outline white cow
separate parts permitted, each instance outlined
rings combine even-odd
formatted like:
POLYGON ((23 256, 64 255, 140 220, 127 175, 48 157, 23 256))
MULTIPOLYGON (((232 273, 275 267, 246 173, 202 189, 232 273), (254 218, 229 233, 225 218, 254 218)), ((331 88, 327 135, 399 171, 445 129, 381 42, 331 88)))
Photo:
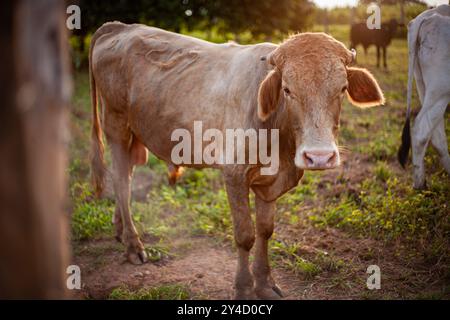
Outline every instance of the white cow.
POLYGON ((412 159, 414 170, 414 188, 420 189, 425 186, 424 156, 429 140, 439 153, 443 167, 450 175, 450 157, 448 151, 444 116, 447 106, 450 101, 450 5, 442 5, 436 8, 425 11, 410 22, 408 28, 409 62, 407 108, 406 121, 402 137, 402 144, 399 150, 398 157, 401 164, 405 167, 412 138, 412 159), (417 90, 422 107, 415 120, 411 135, 409 126, 410 118, 413 75, 415 77, 417 90))

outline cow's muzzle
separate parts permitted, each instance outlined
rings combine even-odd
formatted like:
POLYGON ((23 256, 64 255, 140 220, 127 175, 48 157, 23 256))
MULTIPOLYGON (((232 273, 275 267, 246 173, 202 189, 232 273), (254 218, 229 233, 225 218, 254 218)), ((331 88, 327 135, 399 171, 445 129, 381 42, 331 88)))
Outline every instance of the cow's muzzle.
POLYGON ((335 168, 339 165, 339 154, 337 150, 333 149, 305 149, 303 150, 298 150, 295 158, 295 162, 296 166, 302 169, 307 170, 323 170, 335 168))

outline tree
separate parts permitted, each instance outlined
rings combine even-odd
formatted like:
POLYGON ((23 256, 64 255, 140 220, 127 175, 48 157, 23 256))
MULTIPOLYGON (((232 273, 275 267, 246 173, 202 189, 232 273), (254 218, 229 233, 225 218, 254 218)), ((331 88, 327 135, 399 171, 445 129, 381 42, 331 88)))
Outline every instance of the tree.
POLYGON ((192 21, 195 17, 191 18, 186 15, 186 11, 188 8, 188 1, 184 0, 118 0, 102 1, 78 0, 77 4, 80 6, 82 13, 82 28, 74 32, 75 35, 85 35, 93 32, 101 26, 105 22, 117 20, 126 23, 144 23, 175 31, 179 31, 181 25, 187 22, 188 19, 192 21))
POLYGON ((191 29, 203 25, 210 28, 214 25, 219 24, 224 32, 240 33, 245 31, 249 31, 256 36, 264 34, 270 36, 278 32, 300 31, 306 27, 310 21, 308 17, 313 9, 313 4, 308 0, 218 0, 214 1, 210 0, 112 0, 107 2, 103 1, 77 0, 82 12, 82 29, 76 31, 75 35, 85 35, 94 31, 102 24, 107 21, 116 20, 126 23, 145 23, 173 31, 179 31, 183 25, 191 29))
POLYGON ((112 0, 108 1, 74 0, 81 7, 81 30, 74 30, 75 39, 72 44, 74 51, 73 55, 75 64, 78 67, 87 63, 87 55, 86 40, 88 35, 94 33, 104 22, 117 20, 126 23, 143 23, 179 33, 184 29, 192 30, 197 29, 203 30, 210 34, 213 29, 218 31, 224 35, 232 32, 236 38, 242 33, 249 31, 256 40, 263 36, 269 41, 273 35, 302 31, 312 22, 310 16, 315 7, 310 0, 186 0, 112 0))
MULTIPOLYGON (((203 7, 207 13, 206 15, 210 21, 223 21, 222 27, 226 33, 228 31, 236 34, 247 31, 251 32, 253 36, 259 36, 264 35, 270 37, 277 33, 297 32, 303 30, 311 22, 308 17, 314 8, 313 4, 307 0, 262 0, 258 1, 246 0, 219 0, 207 2, 203 7)), ((194 5, 197 1, 193 0, 194 5)))

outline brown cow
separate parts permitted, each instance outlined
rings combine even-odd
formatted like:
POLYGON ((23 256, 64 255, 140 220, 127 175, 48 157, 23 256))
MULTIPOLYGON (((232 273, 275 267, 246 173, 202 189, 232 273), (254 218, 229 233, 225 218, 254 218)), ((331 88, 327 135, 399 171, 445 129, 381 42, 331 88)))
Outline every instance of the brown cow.
POLYGON ((134 263, 146 262, 146 254, 132 220, 129 206, 130 198, 130 182, 134 165, 146 163, 147 149, 172 166, 171 152, 176 143, 170 138, 175 129, 185 128, 192 134, 194 121, 202 121, 204 129, 215 128, 223 132, 228 128, 279 129, 279 168, 275 175, 261 175, 262 164, 192 164, 187 167, 214 167, 222 170, 234 224, 234 234, 239 256, 235 284, 235 298, 276 298, 282 296, 272 277, 268 257, 268 241, 273 231, 276 199, 298 184, 305 169, 329 169, 338 166, 340 161, 336 143, 341 105, 345 92, 354 106, 367 107, 384 104, 384 97, 375 79, 367 70, 349 67, 355 56, 342 43, 323 33, 305 33, 292 36, 280 45, 265 43, 254 45, 216 44, 142 25, 130 25, 114 22, 103 25, 92 37, 90 57, 91 83, 93 111, 92 150, 92 166, 93 180, 98 192, 102 191, 105 169, 103 158, 102 131, 97 113, 97 91, 102 109, 102 126, 112 151, 114 188, 117 202, 115 218, 117 234, 127 247, 127 258, 134 263), (256 194, 256 236, 250 213, 249 196, 250 189, 256 194), (252 274, 249 265, 249 252, 257 239, 252 274))

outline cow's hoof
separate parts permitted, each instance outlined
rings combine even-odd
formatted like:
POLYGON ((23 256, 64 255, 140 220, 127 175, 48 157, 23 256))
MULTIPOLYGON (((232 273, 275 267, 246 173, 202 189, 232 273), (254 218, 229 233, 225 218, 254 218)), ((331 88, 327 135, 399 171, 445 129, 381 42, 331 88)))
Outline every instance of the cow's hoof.
POLYGON ((127 260, 131 263, 137 265, 143 264, 147 262, 148 260, 148 256, 142 243, 138 236, 128 236, 125 233, 122 237, 122 241, 123 241, 127 248, 126 255, 127 260))
POLYGON ((134 252, 127 252, 126 257, 127 255, 127 260, 131 263, 135 265, 140 265, 145 263, 148 262, 148 257, 146 252, 144 251, 146 250, 140 250, 142 251, 134 252))
POLYGON ((137 238, 130 241, 129 240, 129 245, 127 246, 127 250, 126 257, 127 255, 127 260, 133 264, 138 265, 146 263, 148 260, 148 256, 142 243, 138 238, 137 238))
POLYGON ((275 285, 274 287, 268 287, 270 286, 260 288, 256 288, 255 291, 258 298, 264 300, 277 300, 282 299, 283 295, 280 288, 279 287, 275 285))

